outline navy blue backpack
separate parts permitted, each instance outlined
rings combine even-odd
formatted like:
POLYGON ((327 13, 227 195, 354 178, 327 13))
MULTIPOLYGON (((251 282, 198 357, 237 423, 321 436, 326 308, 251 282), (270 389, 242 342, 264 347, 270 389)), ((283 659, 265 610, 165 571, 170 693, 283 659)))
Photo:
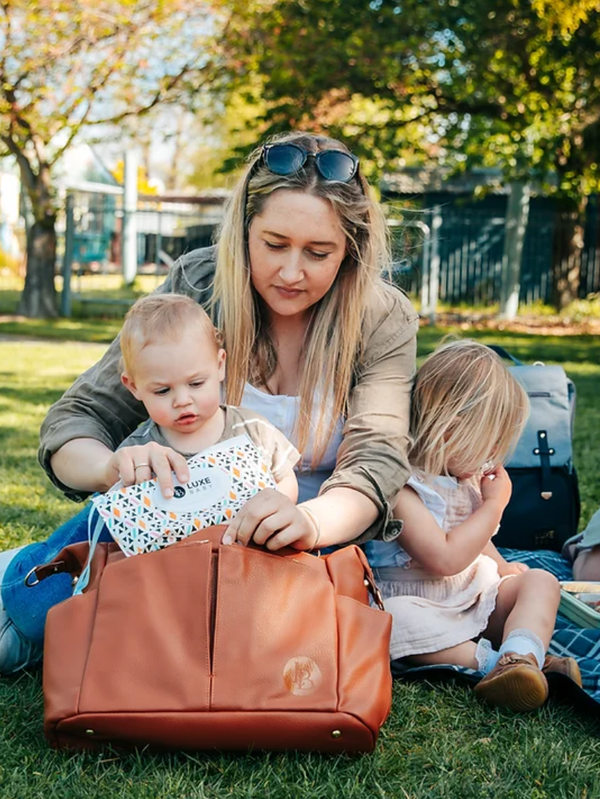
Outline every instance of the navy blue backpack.
POLYGON ((536 363, 528 367, 500 347, 491 346, 499 355, 511 361, 510 370, 528 393, 531 409, 527 424, 506 467, 513 485, 512 496, 502 518, 499 532, 494 538, 494 545, 525 550, 546 549, 560 551, 564 542, 577 532, 580 513, 580 500, 577 476, 573 463, 572 441, 576 396, 575 387, 561 366, 536 363))

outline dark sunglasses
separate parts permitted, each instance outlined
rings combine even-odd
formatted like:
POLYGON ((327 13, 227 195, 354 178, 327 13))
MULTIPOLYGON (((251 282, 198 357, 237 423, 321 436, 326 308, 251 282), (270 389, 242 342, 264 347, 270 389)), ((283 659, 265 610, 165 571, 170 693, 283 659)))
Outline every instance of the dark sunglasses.
POLYGON ((325 180, 342 182, 347 183, 356 175, 359 164, 358 158, 350 153, 335 149, 324 150, 314 153, 308 151, 296 144, 280 144, 263 145, 262 156, 265 166, 274 174, 285 176, 298 172, 305 164, 309 157, 314 158, 317 170, 325 180))

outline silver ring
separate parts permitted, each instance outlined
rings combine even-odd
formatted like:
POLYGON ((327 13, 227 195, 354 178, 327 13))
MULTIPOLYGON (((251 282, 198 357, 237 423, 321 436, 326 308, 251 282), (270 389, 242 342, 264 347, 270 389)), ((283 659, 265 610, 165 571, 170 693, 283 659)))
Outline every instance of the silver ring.
POLYGON ((151 467, 149 463, 141 463, 134 466, 134 472, 139 468, 147 467, 151 467))

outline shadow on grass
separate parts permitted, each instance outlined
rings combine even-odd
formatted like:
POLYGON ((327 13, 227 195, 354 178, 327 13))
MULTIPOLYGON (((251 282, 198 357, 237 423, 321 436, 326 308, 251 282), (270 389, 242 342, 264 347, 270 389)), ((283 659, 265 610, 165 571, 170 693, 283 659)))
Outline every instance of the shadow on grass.
MULTIPOLYGON (((61 389, 42 387, 37 388, 20 386, 14 387, 2 386, 2 400, 16 400, 20 405, 27 404, 38 406, 49 406, 58 400, 64 392, 61 389)), ((68 387, 70 384, 68 378, 64 386, 68 387)))

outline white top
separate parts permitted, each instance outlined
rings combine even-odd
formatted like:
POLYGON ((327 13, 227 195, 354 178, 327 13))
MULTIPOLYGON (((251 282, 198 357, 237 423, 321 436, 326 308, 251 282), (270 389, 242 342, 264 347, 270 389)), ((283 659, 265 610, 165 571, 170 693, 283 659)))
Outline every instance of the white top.
MULTIPOLYGON (((413 474, 406 483, 415 491, 433 516, 437 524, 443 529, 446 515, 447 502, 435 489, 435 485, 445 488, 452 489, 458 487, 458 480, 452 476, 436 476, 432 483, 427 483, 413 474)), ((364 543, 364 548, 372 568, 391 567, 403 567, 408 568, 411 560, 410 556, 397 541, 389 542, 375 540, 364 543)))
MULTIPOLYGON (((260 414, 273 424, 290 441, 296 446, 297 438, 295 426, 300 404, 300 398, 296 396, 282 395, 272 395, 257 389, 247 382, 242 399, 241 406, 260 414)), ((337 452, 342 440, 344 419, 340 417, 337 422, 332 436, 317 471, 311 471, 311 463, 314 446, 314 437, 311 433, 306 449, 302 454, 300 469, 297 474, 299 489, 299 503, 316 496, 322 484, 332 473, 336 463, 337 452)), ((316 430, 319 414, 319 395, 316 391, 313 407, 311 428, 316 430)))

